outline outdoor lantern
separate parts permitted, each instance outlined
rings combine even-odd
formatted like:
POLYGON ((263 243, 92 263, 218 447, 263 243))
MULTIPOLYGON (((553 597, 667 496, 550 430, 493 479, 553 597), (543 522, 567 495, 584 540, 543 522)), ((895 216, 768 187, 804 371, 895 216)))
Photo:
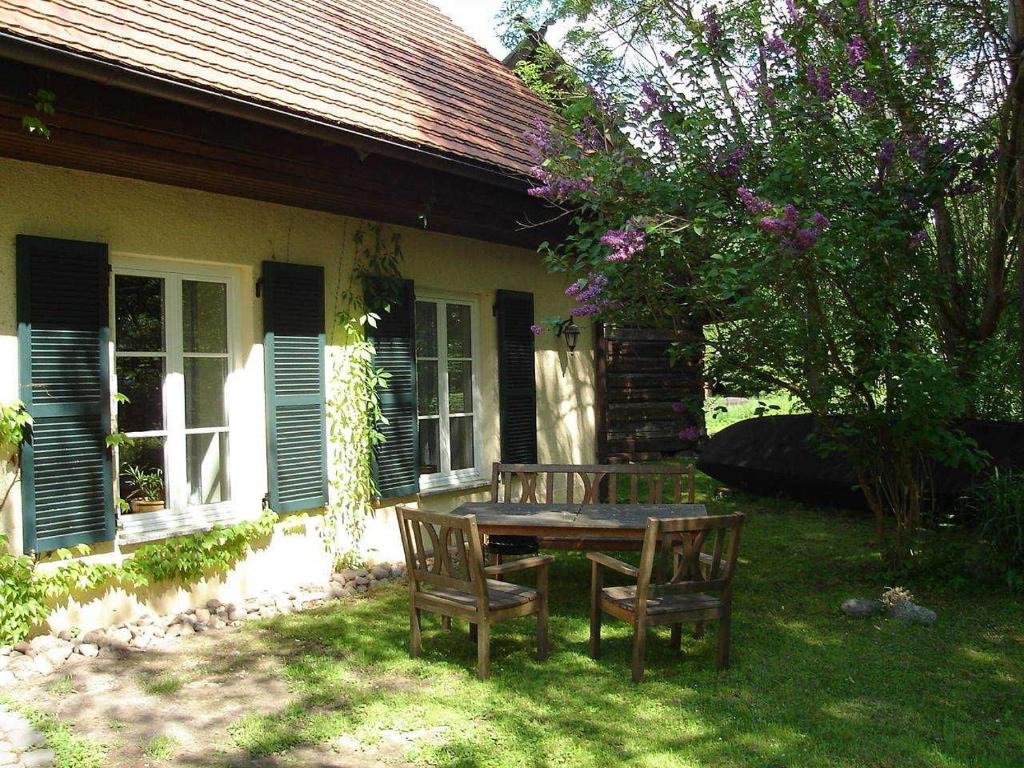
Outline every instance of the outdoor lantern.
POLYGON ((574 353, 581 330, 579 326, 575 323, 571 316, 558 326, 557 335, 565 338, 569 353, 574 353))

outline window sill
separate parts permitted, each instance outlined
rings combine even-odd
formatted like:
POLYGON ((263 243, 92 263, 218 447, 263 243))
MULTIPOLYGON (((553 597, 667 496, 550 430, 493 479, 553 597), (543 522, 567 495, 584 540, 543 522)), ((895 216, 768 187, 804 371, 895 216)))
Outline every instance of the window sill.
POLYGON ((455 481, 448 484, 437 485, 421 489, 417 495, 421 498, 436 496, 448 494, 463 493, 488 488, 491 484, 490 480, 479 477, 469 480, 465 480, 455 481))
POLYGON ((220 507, 193 509, 180 512, 166 510, 122 515, 120 519, 117 534, 117 543, 121 545, 130 545, 207 531, 218 526, 229 526, 248 520, 255 519, 257 515, 240 511, 233 504, 220 507))

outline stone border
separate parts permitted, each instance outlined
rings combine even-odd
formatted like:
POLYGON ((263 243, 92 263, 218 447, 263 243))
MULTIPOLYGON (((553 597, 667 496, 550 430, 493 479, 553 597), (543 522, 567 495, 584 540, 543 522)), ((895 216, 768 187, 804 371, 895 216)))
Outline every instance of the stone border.
POLYGON ((33 726, 26 717, 0 704, 0 768, 52 768, 56 757, 54 751, 45 747, 46 738, 44 734, 33 726))
MULTIPOLYGON (((63 667, 85 662, 97 658, 151 651, 167 650, 182 638, 241 625, 242 621, 268 618, 318 606, 329 600, 350 598, 373 590, 382 585, 404 579, 405 563, 377 563, 364 568, 345 569, 335 573, 327 586, 305 585, 297 589, 275 593, 266 591, 239 604, 227 603, 212 598, 206 604, 171 616, 144 615, 136 620, 104 628, 94 628, 84 632, 63 631, 55 635, 41 635, 13 646, 0 646, 0 687, 50 674, 63 667)), ((3 763, 3 730, 0 724, 0 768, 22 765, 18 763, 3 763)), ((4 713, 0 709, 0 722, 4 713)))

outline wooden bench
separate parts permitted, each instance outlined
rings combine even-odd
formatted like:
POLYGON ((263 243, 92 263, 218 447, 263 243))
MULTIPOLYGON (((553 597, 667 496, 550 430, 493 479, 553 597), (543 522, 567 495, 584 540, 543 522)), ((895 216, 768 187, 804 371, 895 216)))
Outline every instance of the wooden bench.
MULTIPOLYGON (((565 502, 569 504, 624 503, 632 504, 695 503, 695 467, 694 463, 673 465, 638 464, 578 465, 535 464, 504 464, 495 462, 492 467, 491 501, 497 503, 549 503, 565 502), (628 498, 619 499, 620 493, 628 488, 628 498)), ((583 538, 559 538, 542 538, 538 543, 541 548, 587 550, 595 548, 596 542, 583 538)), ((600 550, 639 550, 643 543, 638 540, 601 540, 600 550)))

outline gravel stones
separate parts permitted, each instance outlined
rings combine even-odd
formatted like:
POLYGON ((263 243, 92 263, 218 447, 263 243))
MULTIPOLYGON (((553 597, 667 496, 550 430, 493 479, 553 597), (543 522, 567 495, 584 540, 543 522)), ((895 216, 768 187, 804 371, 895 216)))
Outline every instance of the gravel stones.
MULTIPOLYGON (((0 704, 0 768, 53 768, 56 757, 53 751, 45 747, 45 735, 31 724, 28 719, 0 704)), ((50 646, 45 641, 39 646, 50 646)))
POLYGON ((883 606, 880 600, 876 600, 860 598, 850 598, 843 602, 841 609, 847 616, 858 618, 868 618, 882 612, 883 606))

